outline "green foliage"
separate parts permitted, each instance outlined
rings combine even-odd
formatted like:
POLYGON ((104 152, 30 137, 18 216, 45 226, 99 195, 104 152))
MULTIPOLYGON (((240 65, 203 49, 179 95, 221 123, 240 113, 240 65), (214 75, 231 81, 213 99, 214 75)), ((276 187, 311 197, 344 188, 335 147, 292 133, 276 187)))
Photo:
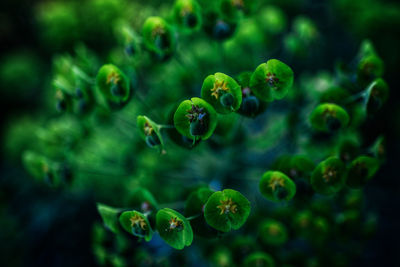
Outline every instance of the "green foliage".
POLYGON ((260 224, 259 234, 262 241, 263 242, 268 245, 275 246, 280 246, 286 243, 288 239, 288 233, 286 228, 283 224, 278 221, 270 219, 267 219, 260 224))
POLYGON ((372 179, 375 174, 378 170, 380 166, 379 161, 374 158, 366 156, 359 156, 351 162, 348 170, 346 182, 347 185, 353 188, 359 188, 363 186, 371 179, 372 179))

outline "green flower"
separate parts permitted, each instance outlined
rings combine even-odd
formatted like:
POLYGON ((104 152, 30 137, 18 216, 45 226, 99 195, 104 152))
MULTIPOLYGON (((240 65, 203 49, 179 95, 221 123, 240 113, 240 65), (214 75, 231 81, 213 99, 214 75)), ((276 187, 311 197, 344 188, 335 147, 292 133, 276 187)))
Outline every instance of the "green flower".
POLYGON ((375 80, 368 86, 367 90, 367 94, 365 102, 365 106, 366 108, 367 114, 374 114, 382 108, 382 107, 386 102, 388 98, 389 94, 389 88, 387 84, 383 79, 379 78, 375 80))
POLYGON ((326 132, 334 131, 347 126, 350 119, 348 113, 341 107, 335 104, 328 103, 324 103, 317 106, 313 111, 310 116, 310 121, 313 128, 319 131, 326 132))
POLYGON ((111 64, 106 64, 101 67, 97 75, 96 80, 97 89, 98 89, 105 100, 111 107, 120 107, 127 103, 130 97, 130 82, 126 75, 117 67, 111 64))
POLYGON ((329 195, 336 193, 341 190, 344 184, 345 176, 345 167, 343 162, 339 159, 335 157, 330 157, 325 160, 319 163, 313 172, 311 178, 311 184, 314 190, 320 194, 329 195))
POLYGON ((347 175, 346 184, 350 187, 355 188, 359 188, 363 186, 371 179, 372 179, 375 174, 378 170, 380 166, 379 160, 368 156, 360 156, 353 160, 350 164, 347 175))
POLYGON ((198 4, 196 0, 176 0, 173 9, 173 17, 178 26, 180 26, 182 30, 189 32, 199 30, 202 21, 200 4, 198 4))
POLYGON ((111 231, 116 234, 120 232, 120 229, 118 221, 118 215, 120 212, 120 210, 100 203, 97 203, 97 209, 102 219, 105 226, 111 231))
POLYGON ((201 90, 201 94, 202 98, 213 106, 218 113, 226 114, 234 111, 238 110, 242 102, 242 93, 239 84, 232 78, 222 73, 215 73, 214 75, 210 75, 204 80, 203 85, 201 90))
POLYGON ((287 228, 283 224, 278 221, 271 219, 267 219, 261 223, 259 233, 261 239, 265 244, 273 246, 280 246, 287 242, 288 238, 288 233, 287 228))
POLYGON ((255 96, 264 101, 270 102, 276 99, 278 100, 283 98, 287 94, 288 90, 292 87, 293 83, 294 76, 293 72, 289 66, 280 61, 275 59, 272 59, 258 66, 251 77, 250 83, 250 87, 255 96))
POLYGON ((147 241, 150 241, 153 233, 149 222, 146 216, 139 212, 135 211, 124 211, 119 217, 119 221, 123 229, 127 231, 129 233, 133 235, 138 237, 143 238, 147 241))
POLYGON ((149 117, 139 115, 137 118, 137 126, 139 130, 141 136, 148 146, 152 148, 156 148, 159 146, 164 147, 164 144, 162 136, 160 131, 161 127, 157 124, 148 118, 149 117))
POLYGON ((186 100, 182 102, 178 107, 174 115, 174 123, 175 127, 179 133, 188 138, 194 140, 205 140, 209 138, 215 130, 217 123, 217 115, 213 107, 208 103, 202 99, 194 97, 190 100, 186 100))
POLYGON ((176 249, 182 249, 186 246, 190 246, 193 240, 193 232, 190 224, 188 220, 184 216, 177 212, 173 210, 168 208, 163 209, 158 211, 156 217, 156 228, 159 233, 161 237, 167 244, 176 249))
POLYGON ((144 23, 142 31, 144 46, 159 59, 164 60, 170 57, 173 53, 175 49, 175 38, 174 33, 172 28, 163 18, 157 17, 148 17, 144 23))
POLYGON ((216 192, 211 195, 205 205, 204 215, 207 223, 214 228, 220 231, 224 232, 228 232, 232 229, 236 230, 240 228, 246 221, 250 213, 251 206, 249 201, 240 192, 230 189, 224 189, 226 190, 216 192))
POLYGON ((246 257, 244 260, 243 266, 248 267, 253 267, 255 266, 260 267, 275 267, 275 263, 272 257, 268 254, 264 252, 254 252, 246 257))
POLYGON ((294 182, 287 176, 281 172, 277 171, 268 171, 263 174, 259 184, 259 189, 262 195, 267 199, 271 201, 277 202, 284 201, 288 201, 292 199, 296 193, 296 186, 294 182))
POLYGON ((237 78, 239 84, 240 84, 241 88, 242 98, 242 102, 238 112, 242 115, 250 117, 254 117, 260 114, 266 109, 268 104, 264 101, 262 101, 255 96, 250 87, 250 81, 252 74, 252 72, 242 72, 237 78))

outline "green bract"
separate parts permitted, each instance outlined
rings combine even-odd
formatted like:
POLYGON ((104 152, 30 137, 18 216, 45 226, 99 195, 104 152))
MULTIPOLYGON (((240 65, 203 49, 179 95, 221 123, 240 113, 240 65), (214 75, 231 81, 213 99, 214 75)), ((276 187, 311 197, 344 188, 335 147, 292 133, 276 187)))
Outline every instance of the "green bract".
POLYGON ((206 223, 204 215, 204 211, 205 205, 208 199, 214 191, 208 188, 200 188, 190 194, 186 202, 185 207, 185 211, 184 213, 186 217, 197 216, 197 217, 191 220, 191 224, 193 228, 194 233, 206 237, 213 237, 218 233, 206 223))
POLYGON ((353 160, 350 164, 347 175, 346 184, 350 187, 355 188, 359 188, 366 184, 370 179, 372 179, 375 174, 378 170, 380 165, 378 159, 366 156, 360 156, 353 160))
POLYGON ((344 184, 345 174, 345 167, 343 162, 339 159, 335 157, 330 157, 325 160, 319 163, 313 172, 311 178, 311 185, 315 191, 321 194, 328 195, 333 194, 341 190, 344 184))
POLYGON ((216 73, 213 75, 209 75, 204 81, 201 90, 201 94, 202 98, 213 106, 218 113, 226 114, 234 111, 238 110, 242 102, 242 93, 239 84, 232 78, 222 73, 216 73))
POLYGON ((205 140, 209 138, 215 130, 217 123, 217 116, 216 112, 212 106, 201 98, 197 98, 195 97, 190 100, 186 100, 182 102, 178 107, 174 115, 174 123, 176 130, 184 136, 193 140, 205 140))
POLYGON ((194 30, 198 30, 200 28, 202 19, 201 14, 201 9, 199 5, 196 0, 176 0, 173 10, 173 17, 175 21, 182 29, 190 31, 194 30))
POLYGON ((168 208, 163 209, 158 211, 156 217, 156 228, 159 233, 161 237, 167 244, 176 249, 182 249, 186 246, 190 246, 193 240, 193 232, 190 224, 188 220, 184 216, 177 212, 173 210, 168 208))
POLYGON ((389 93, 389 89, 387 84, 383 79, 379 78, 375 80, 368 86, 367 91, 367 95, 365 103, 367 114, 373 114, 380 110, 387 100, 388 98, 389 93))
POLYGON ((125 211, 120 215, 119 220, 120 223, 123 229, 127 231, 129 233, 133 235, 138 237, 143 238, 147 241, 150 241, 153 233, 149 222, 146 216, 139 212, 135 211, 125 211))
POLYGON ((346 127, 348 124, 350 119, 348 113, 341 107, 335 104, 329 103, 325 103, 317 106, 313 111, 310 116, 310 121, 313 128, 319 131, 328 132, 340 129, 346 127))
POLYGON ((157 210, 158 206, 158 204, 156 200, 153 196, 147 189, 141 187, 137 187, 131 191, 131 197, 129 197, 128 201, 128 205, 134 207, 136 208, 134 209, 139 209, 144 213, 150 212, 151 211, 153 212, 157 210))
POLYGON ((224 189, 226 190, 216 192, 211 195, 205 205, 204 214, 207 223, 214 228, 220 231, 224 232, 228 232, 232 229, 236 230, 240 228, 246 221, 250 213, 251 206, 249 201, 240 192, 230 189, 224 189))
POLYGON ((288 90, 292 87, 293 83, 294 76, 293 72, 289 66, 280 61, 275 59, 272 59, 258 66, 251 77, 250 83, 250 87, 255 95, 261 100, 270 102, 276 99, 278 100, 283 98, 287 94, 288 90))
POLYGON ((96 79, 97 90, 98 89, 105 100, 111 107, 120 107, 127 103, 130 97, 130 82, 126 75, 117 67, 111 64, 107 64, 102 66, 98 72, 96 79))
POLYGON ((273 246, 278 246, 282 245, 287 242, 288 237, 288 233, 286 228, 283 224, 278 221, 270 219, 267 219, 261 223, 259 233, 261 239, 265 244, 273 246))
POLYGON ((100 215, 102 219, 104 224, 108 229, 114 233, 119 233, 120 231, 118 220, 119 209, 114 208, 100 203, 97 203, 97 208, 100 215))
POLYGON ((375 54, 369 54, 363 57, 362 57, 358 65, 358 79, 362 81, 367 81, 376 78, 382 77, 384 70, 384 64, 381 58, 375 54))
POLYGON ((139 115, 137 118, 137 126, 139 130, 141 136, 148 146, 152 148, 156 148, 161 145, 161 149, 164 145, 164 144, 162 136, 160 131, 161 127, 157 124, 148 118, 149 117, 139 115))
POLYGON ((296 186, 294 182, 287 176, 283 173, 278 171, 266 171, 263 175, 259 183, 259 189, 262 195, 269 200, 276 202, 284 201, 288 201, 292 199, 296 192, 296 186))
POLYGON ((174 33, 171 26, 162 18, 158 17, 148 17, 144 23, 142 31, 143 39, 144 44, 147 49, 155 55, 161 60, 166 59, 172 55, 175 49, 175 38, 174 33))
POLYGON ((246 257, 244 260, 243 266, 248 267, 255 267, 253 266, 262 267, 275 267, 275 263, 272 257, 268 254, 264 252, 255 252, 246 257))
POLYGON ((237 78, 238 82, 241 87, 242 98, 242 102, 238 111, 241 115, 247 116, 250 117, 254 117, 262 113, 267 107, 267 103, 264 101, 262 101, 255 96, 250 87, 250 81, 252 74, 252 72, 242 72, 237 78))

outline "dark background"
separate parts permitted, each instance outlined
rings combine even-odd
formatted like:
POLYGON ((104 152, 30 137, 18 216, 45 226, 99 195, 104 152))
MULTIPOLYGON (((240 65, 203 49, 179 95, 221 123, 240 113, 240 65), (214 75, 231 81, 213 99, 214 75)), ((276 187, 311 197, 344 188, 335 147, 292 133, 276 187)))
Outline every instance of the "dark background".
MULTIPOLYGON (((325 56, 312 62, 300 63, 294 66, 295 73, 305 66, 311 70, 324 69, 331 69, 336 59, 350 60, 357 51, 360 40, 366 37, 372 39, 378 53, 387 65, 384 77, 390 86, 390 98, 384 111, 370 123, 362 126, 367 141, 372 142, 379 133, 383 133, 387 139, 387 163, 380 171, 375 179, 366 187, 368 206, 379 214, 379 227, 377 233, 368 243, 364 255, 355 262, 352 266, 400 266, 399 254, 400 248, 399 236, 400 215, 398 206, 400 199, 399 164, 400 98, 399 86, 400 40, 400 17, 388 19, 384 16, 375 16, 368 24, 368 28, 361 31, 353 26, 351 19, 355 10, 333 10, 327 1, 305 1, 305 5, 299 8, 285 9, 289 16, 301 13, 315 20, 326 40, 324 44, 325 56)), ((91 228, 93 220, 99 220, 95 207, 91 192, 77 195, 60 190, 46 188, 34 183, 18 164, 12 163, 2 154, 0 166, 0 202, 3 207, 0 214, 0 263, 4 266, 20 265, 25 266, 86 266, 95 265, 91 250, 91 228)), ((3 1, 0 10, 0 59, 16 50, 28 48, 41 58, 43 73, 50 72, 52 54, 57 51, 48 50, 39 40, 33 14, 35 2, 26 0, 16 1, 3 1)), ((40 107, 40 87, 45 83, 43 79, 33 98, 24 99, 0 96, 0 133, 2 136, 8 121, 20 115, 34 111, 40 107)), ((378 1, 385 5, 392 5, 398 1, 378 1)))

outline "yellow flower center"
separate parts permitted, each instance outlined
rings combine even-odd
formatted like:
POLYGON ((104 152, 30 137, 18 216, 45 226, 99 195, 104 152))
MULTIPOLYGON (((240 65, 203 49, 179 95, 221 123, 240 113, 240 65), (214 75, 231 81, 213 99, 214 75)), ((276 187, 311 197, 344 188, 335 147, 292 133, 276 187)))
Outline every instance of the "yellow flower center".
POLYGON ((329 182, 336 177, 337 171, 332 168, 327 168, 323 174, 324 175, 322 175, 325 181, 326 182, 328 183, 329 182))
POLYGON ((279 177, 273 177, 270 179, 269 186, 270 188, 271 186, 272 191, 275 191, 277 186, 285 187, 284 186, 285 182, 284 179, 283 179, 279 177))
POLYGON ((144 132, 146 136, 148 136, 152 135, 152 134, 154 130, 152 126, 147 122, 146 122, 144 126, 144 132))
POLYGON ((112 84, 117 84, 119 81, 120 79, 120 75, 119 77, 118 73, 115 72, 111 72, 107 77, 107 84, 114 83, 112 84))
POLYGON ((134 216, 130 218, 131 225, 132 227, 137 226, 139 226, 142 230, 146 230, 147 225, 145 221, 142 217, 137 214, 134 215, 134 216))
POLYGON ((220 215, 224 214, 228 214, 229 212, 236 213, 237 211, 237 205, 233 202, 231 198, 228 198, 230 199, 220 201, 221 205, 217 206, 217 208, 219 208, 221 210, 220 215))
POLYGON ((211 90, 212 94, 211 92, 212 97, 213 95, 217 100, 223 91, 227 91, 230 89, 227 87, 227 83, 224 81, 215 81, 214 86, 211 90))

